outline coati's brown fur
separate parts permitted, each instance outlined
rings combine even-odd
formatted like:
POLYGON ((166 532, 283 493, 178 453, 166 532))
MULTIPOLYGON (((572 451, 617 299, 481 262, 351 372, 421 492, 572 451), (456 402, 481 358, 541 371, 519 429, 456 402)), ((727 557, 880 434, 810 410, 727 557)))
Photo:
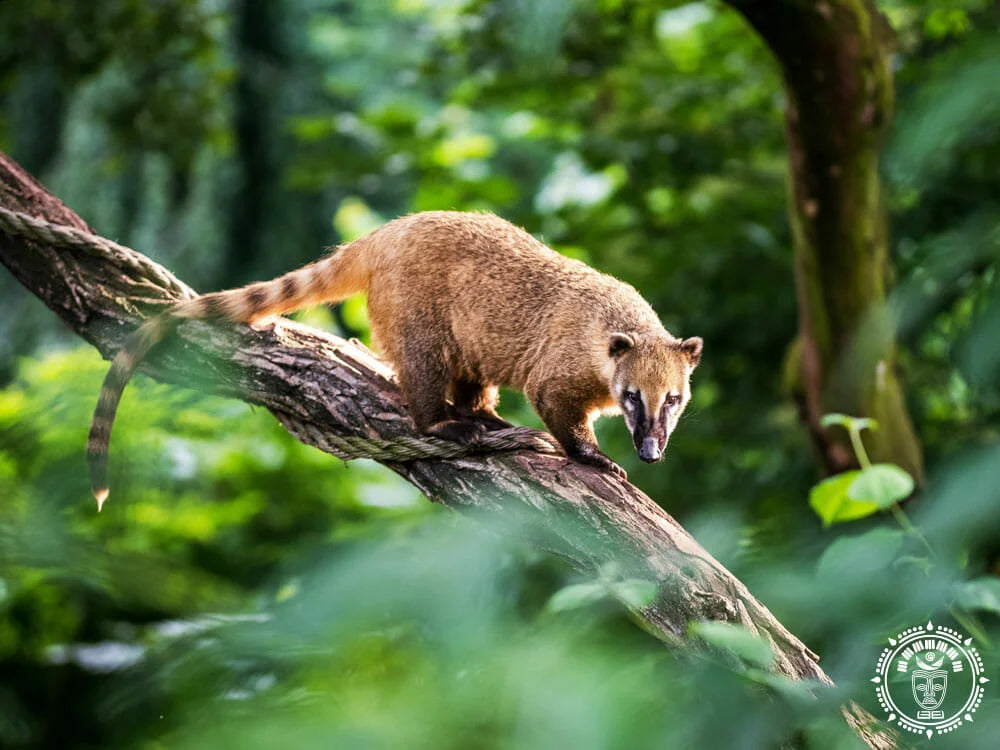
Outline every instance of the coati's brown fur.
POLYGON ((701 338, 677 339, 667 332, 649 304, 630 286, 552 250, 521 229, 489 213, 427 212, 399 218, 312 264, 269 281, 180 302, 139 328, 115 358, 106 378, 94 416, 88 447, 93 492, 100 503, 107 497, 106 466, 112 421, 122 392, 140 360, 182 319, 218 317, 236 322, 252 322, 317 303, 335 302, 366 290, 373 339, 396 370, 417 427, 424 433, 469 444, 486 430, 510 426, 497 415, 498 385, 523 389, 539 415, 572 459, 623 474, 620 468, 600 451, 591 424, 600 413, 622 411, 643 460, 658 461, 690 395, 688 379, 701 357, 701 338))

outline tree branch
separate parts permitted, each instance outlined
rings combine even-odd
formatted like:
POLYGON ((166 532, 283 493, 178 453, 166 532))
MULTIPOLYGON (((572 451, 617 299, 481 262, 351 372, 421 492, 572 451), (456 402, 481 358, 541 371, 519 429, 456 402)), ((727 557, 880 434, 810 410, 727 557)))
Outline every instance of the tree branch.
MULTIPOLYGON (((475 512, 493 522, 515 520, 521 533, 528 529, 536 543, 565 557, 578 569, 591 573, 612 562, 626 575, 656 582, 660 591, 652 604, 635 612, 660 639, 677 644, 686 637, 690 620, 718 620, 739 624, 770 642, 775 655, 774 672, 831 686, 832 682, 817 664, 818 657, 796 638, 735 578, 655 503, 626 481, 560 457, 523 450, 461 458, 384 463, 419 488, 430 499, 462 512, 475 512)), ((418 436, 390 370, 362 346, 286 320, 269 332, 203 321, 187 321, 178 327, 176 345, 159 347, 140 368, 154 378, 266 406, 302 442, 324 448, 331 436, 359 436, 387 440, 418 436)), ((159 283, 149 280, 167 272, 139 253, 131 253, 127 263, 0 233, 0 259, 29 291, 37 295, 74 331, 109 358, 145 314, 163 309, 172 299, 191 293, 181 282, 159 283)), ((88 231, 86 224, 0 151, 0 206, 88 231)), ((892 739, 877 732, 866 739, 872 747, 894 747, 892 739)), ((875 720, 855 711, 851 719, 870 728, 875 720)))

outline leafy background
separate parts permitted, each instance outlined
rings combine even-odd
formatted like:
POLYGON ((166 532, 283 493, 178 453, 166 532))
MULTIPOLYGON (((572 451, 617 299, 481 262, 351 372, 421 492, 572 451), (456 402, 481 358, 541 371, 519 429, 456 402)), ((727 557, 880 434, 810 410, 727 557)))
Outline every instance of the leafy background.
MULTIPOLYGON (((643 596, 641 583, 623 592, 613 570, 588 581, 518 540, 518 529, 497 530, 442 511, 376 464, 343 464, 292 441, 267 413, 138 379, 125 395, 112 452, 113 501, 96 516, 86 490, 82 445, 105 365, 5 273, 0 285, 0 746, 160 747, 488 747, 857 746, 836 710, 849 697, 878 712, 869 680, 885 637, 928 619, 973 631, 991 676, 998 676, 1000 482, 999 295, 1000 83, 996 5, 985 0, 880 2, 896 30, 897 117, 885 155, 896 286, 890 302, 901 342, 909 402, 927 456, 928 486, 901 510, 891 490, 824 491, 782 375, 796 320, 787 219, 782 89, 775 62, 741 18, 720 2, 456 0, 212 0, 52 2, 0 2, 0 146, 102 233, 145 252, 206 292, 279 274, 403 212, 444 208, 496 211, 569 254, 636 285, 676 334, 704 336, 708 344, 688 411, 663 464, 639 465, 620 419, 599 425, 605 449, 816 652, 840 688, 817 699, 766 672, 767 654, 748 634, 699 626, 699 634, 718 648, 706 657, 667 651, 627 617, 613 596, 643 596)), ((994 747, 1000 706, 993 687, 971 725, 933 742, 945 747, 994 747)), ((367 336, 363 299, 302 317, 345 335, 367 336)), ((538 423, 518 394, 505 394, 503 412, 521 423, 538 423)))

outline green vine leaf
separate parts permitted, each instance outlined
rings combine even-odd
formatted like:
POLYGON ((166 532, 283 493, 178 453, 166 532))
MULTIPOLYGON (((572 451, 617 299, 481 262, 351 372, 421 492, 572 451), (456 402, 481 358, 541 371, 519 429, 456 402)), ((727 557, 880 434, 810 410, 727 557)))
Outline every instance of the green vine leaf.
POLYGON ((994 578, 981 578, 963 583, 957 587, 956 602, 960 607, 970 610, 979 610, 1000 613, 1000 579, 994 578))
POLYGON ((658 591, 657 585, 650 581, 632 578, 613 583, 610 587, 614 596, 628 606, 634 608, 643 608, 649 606, 655 601, 658 591))
POLYGON ((867 517, 879 511, 879 506, 872 502, 853 498, 849 494, 849 489, 862 472, 853 470, 825 479, 812 488, 809 499, 810 505, 820 518, 825 526, 867 517))
POLYGON ((550 612, 562 612, 582 608, 605 598, 608 594, 607 588, 601 583, 594 582, 569 585, 555 592, 545 605, 550 612))
POLYGON ((880 427, 875 419, 854 417, 839 413, 827 413, 821 419, 821 425, 824 427, 839 425, 850 431, 860 432, 866 429, 874 431, 880 427))
POLYGON ((906 539, 905 533, 897 529, 879 527, 870 530, 860 535, 840 537, 830 544, 820 557, 816 569, 818 584, 830 586, 840 585, 846 582, 862 580, 866 576, 870 576, 872 571, 890 568, 898 558, 904 546, 906 539))
POLYGON ((752 634, 744 627, 728 623, 715 621, 701 621, 691 623, 690 628, 691 632, 710 644, 733 652, 742 660, 761 667, 768 667, 773 661, 774 657, 770 644, 764 639, 752 634))
POLYGON ((847 494, 851 501, 873 504, 879 509, 884 509, 909 496, 914 490, 914 480, 907 472, 895 465, 882 463, 869 466, 858 473, 847 489, 847 494))

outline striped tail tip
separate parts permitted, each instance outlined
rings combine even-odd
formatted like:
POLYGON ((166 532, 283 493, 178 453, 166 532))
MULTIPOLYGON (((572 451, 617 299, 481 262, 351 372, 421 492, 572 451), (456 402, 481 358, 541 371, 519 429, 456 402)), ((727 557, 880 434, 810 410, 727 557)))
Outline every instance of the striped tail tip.
POLYGON ((94 488, 93 493, 97 503, 97 509, 99 513, 101 511, 104 503, 107 499, 109 494, 109 489, 106 487, 95 489, 94 488))

